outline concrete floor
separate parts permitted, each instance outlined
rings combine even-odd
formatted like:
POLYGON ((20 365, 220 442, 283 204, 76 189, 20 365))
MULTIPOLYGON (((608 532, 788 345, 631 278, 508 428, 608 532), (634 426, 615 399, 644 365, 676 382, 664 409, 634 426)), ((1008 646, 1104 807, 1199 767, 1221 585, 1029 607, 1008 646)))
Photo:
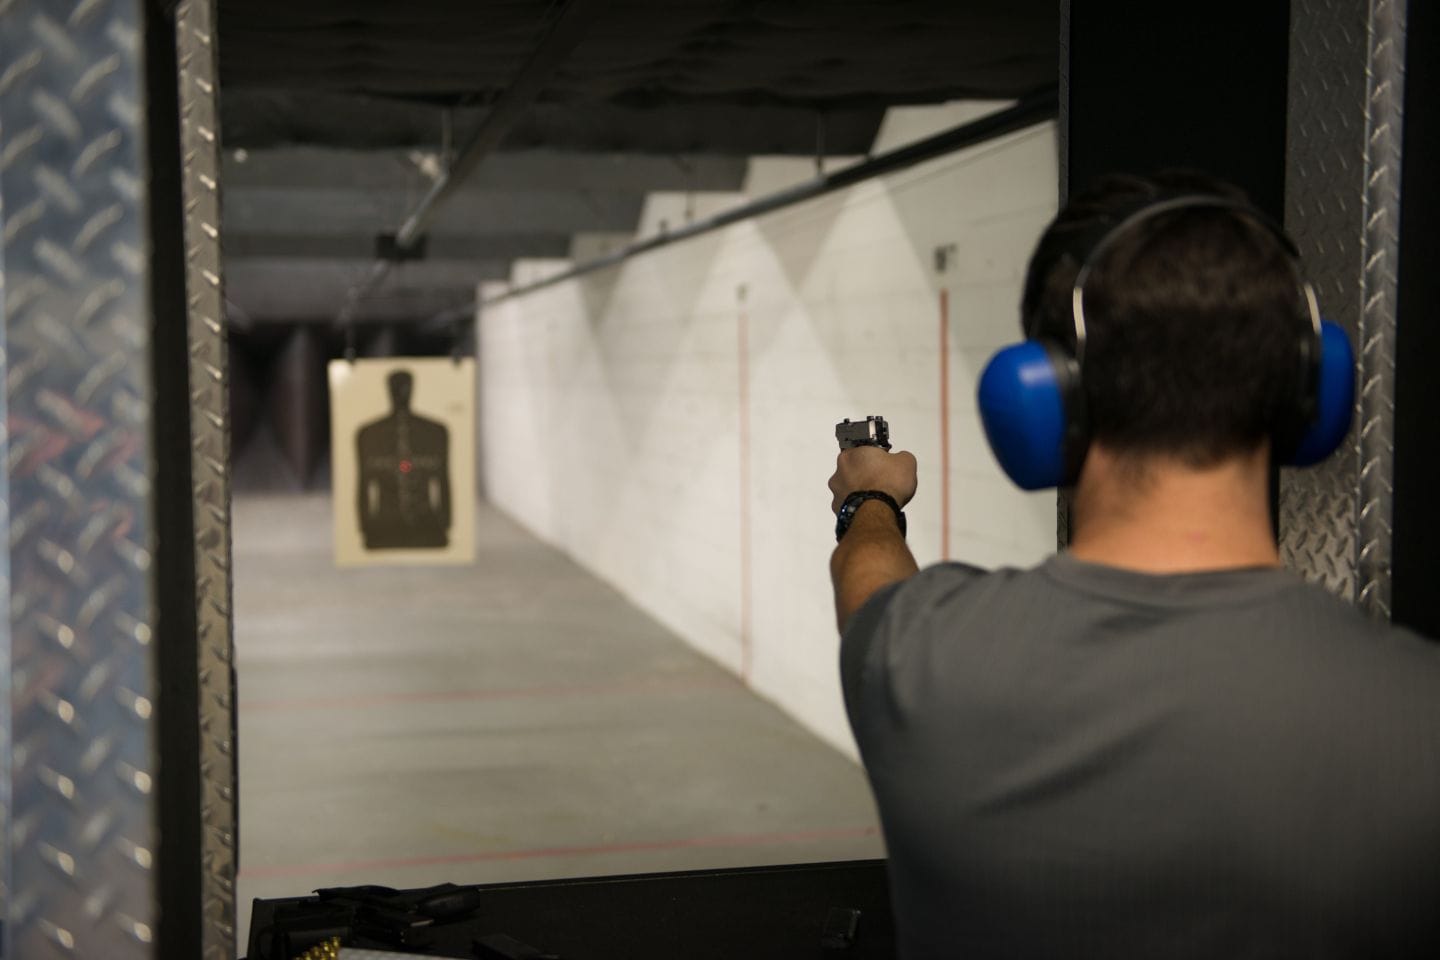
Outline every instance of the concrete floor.
POLYGON ((861 770, 640 612, 620 595, 489 507, 479 509, 478 563, 464 568, 336 570, 331 561, 330 505, 326 497, 239 498, 234 505, 236 645, 239 688, 241 855, 238 895, 240 951, 244 953, 252 898, 300 895, 322 886, 377 883, 401 887, 875 857, 883 855, 875 811, 861 770))

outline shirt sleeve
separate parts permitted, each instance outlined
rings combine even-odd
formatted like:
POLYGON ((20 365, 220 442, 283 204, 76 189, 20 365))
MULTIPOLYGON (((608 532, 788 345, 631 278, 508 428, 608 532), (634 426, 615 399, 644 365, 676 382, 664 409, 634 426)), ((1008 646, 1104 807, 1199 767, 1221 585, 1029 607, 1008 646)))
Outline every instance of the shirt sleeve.
POLYGON ((894 665, 902 660, 905 647, 924 643, 938 630, 931 614, 938 604, 986 573, 981 569, 961 563, 946 563, 932 566, 907 579, 878 590, 852 617, 841 636, 840 657, 842 689, 852 730, 864 750, 866 729, 875 723, 887 699, 894 665))
POLYGON ((879 642, 883 623, 893 597, 908 581, 901 581, 878 590, 852 616, 841 636, 840 659, 842 688, 847 710, 853 727, 856 723, 856 713, 864 677, 872 651, 879 642))

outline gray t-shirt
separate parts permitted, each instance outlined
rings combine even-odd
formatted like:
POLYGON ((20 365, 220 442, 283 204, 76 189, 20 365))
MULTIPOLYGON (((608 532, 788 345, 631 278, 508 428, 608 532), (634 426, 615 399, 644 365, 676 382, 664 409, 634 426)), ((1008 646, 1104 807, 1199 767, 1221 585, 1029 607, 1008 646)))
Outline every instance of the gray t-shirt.
POLYGON ((1154 577, 1059 556, 1030 571, 985 572, 956 563, 932 567, 870 599, 844 633, 841 655, 846 704, 883 821, 902 956, 910 960, 963 957, 1440 957, 1440 646, 1374 622, 1290 573, 1269 568, 1154 577))

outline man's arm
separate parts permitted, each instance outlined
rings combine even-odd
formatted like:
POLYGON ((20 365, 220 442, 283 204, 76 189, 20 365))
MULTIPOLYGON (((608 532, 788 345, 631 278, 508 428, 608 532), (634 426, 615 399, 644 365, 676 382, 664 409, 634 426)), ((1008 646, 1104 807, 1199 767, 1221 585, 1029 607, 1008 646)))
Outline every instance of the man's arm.
POLYGON ((834 586, 837 626, 842 633, 851 617, 877 591, 918 572, 918 566, 899 530, 893 511, 883 502, 870 500, 860 506, 849 529, 832 555, 831 574, 834 586))
MULTIPOLYGON (((853 614, 877 591, 918 572, 918 567, 901 533, 893 510, 882 501, 870 500, 861 505, 831 559, 831 572, 835 598, 837 626, 842 632, 853 614)), ((837 512, 848 494, 862 490, 877 490, 887 493, 903 507, 914 495, 917 484, 915 457, 907 452, 891 454, 877 447, 857 447, 840 452, 837 468, 829 483, 832 494, 832 510, 837 512)))

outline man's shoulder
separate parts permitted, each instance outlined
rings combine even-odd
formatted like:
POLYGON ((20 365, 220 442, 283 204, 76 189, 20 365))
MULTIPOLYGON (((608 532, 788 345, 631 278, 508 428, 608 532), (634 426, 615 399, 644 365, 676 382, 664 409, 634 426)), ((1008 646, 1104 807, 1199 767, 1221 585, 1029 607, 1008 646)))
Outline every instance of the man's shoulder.
POLYGON ((1005 585, 1021 585, 1035 580, 1042 575, 1044 563, 1031 567, 1004 566, 991 569, 961 561, 945 561, 927 566, 902 583, 902 588, 912 592, 937 592, 948 593, 958 589, 982 587, 996 588, 1005 585))
POLYGON ((1367 613, 1358 606, 1313 583, 1304 582, 1295 574, 1293 587, 1279 598, 1286 632, 1294 635, 1301 642, 1331 641, 1354 648, 1367 655, 1380 651, 1392 654, 1404 660, 1440 667, 1440 644, 1405 627, 1367 613))
POLYGON ((843 642, 853 645, 923 643, 936 636, 989 635, 1016 631, 1116 630, 1124 623, 1143 630, 1173 629, 1177 636, 1195 636, 1211 646, 1217 631, 1240 643, 1263 642, 1273 656, 1303 657, 1318 669, 1355 670, 1380 682, 1389 674, 1411 671, 1416 675, 1400 684, 1440 683, 1440 644, 1366 615, 1357 607, 1281 569, 1238 571, 1210 575, 1149 577, 1077 563, 1061 553, 1033 567, 985 569, 967 563, 938 563, 877 593, 847 625, 843 642))
POLYGON ((929 566, 883 592, 878 605, 896 610, 917 613, 933 612, 938 607, 963 606, 1005 593, 1028 592, 1043 589, 1043 564, 1032 568, 1002 567, 990 570, 964 562, 946 561, 929 566))
POLYGON ((1038 569, 1002 568, 990 571, 967 563, 946 562, 929 566, 910 577, 877 591, 852 617, 842 633, 840 655, 842 687, 853 726, 864 748, 871 722, 864 718, 909 710, 906 687, 933 675, 938 650, 952 648, 955 635, 993 633, 999 623, 1010 619, 1013 610, 1046 605, 1038 569), (982 630, 970 629, 980 623, 982 630))
POLYGON ((842 634, 842 655, 848 648, 856 661, 860 659, 860 651, 877 643, 892 644, 900 636, 912 641, 919 636, 942 630, 953 630, 962 623, 966 612, 982 612, 995 604, 1010 605, 1018 597, 1038 597, 1040 568, 1024 569, 1007 567, 990 570, 966 563, 948 561, 929 566, 903 580, 877 591, 853 616, 842 634))
POLYGON ((1410 629, 1369 615, 1354 605, 1332 595, 1318 586, 1306 585, 1294 607, 1300 614, 1289 617, 1286 627, 1294 643, 1312 649, 1324 643, 1330 658, 1343 670, 1349 684, 1387 690, 1392 698, 1403 696, 1405 691, 1423 691, 1423 698, 1430 702, 1432 715, 1440 721, 1440 642, 1423 636, 1410 629))

